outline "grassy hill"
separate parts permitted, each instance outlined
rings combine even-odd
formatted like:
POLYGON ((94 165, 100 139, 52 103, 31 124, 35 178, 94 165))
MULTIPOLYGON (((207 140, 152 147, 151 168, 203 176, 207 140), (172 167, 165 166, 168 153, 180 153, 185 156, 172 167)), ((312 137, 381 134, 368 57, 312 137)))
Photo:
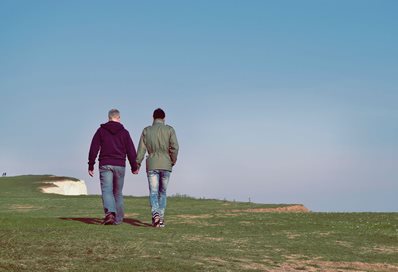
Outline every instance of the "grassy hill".
POLYGON ((353 271, 398 271, 398 213, 286 213, 268 212, 269 208, 286 207, 290 205, 270 205, 230 202, 218 200, 201 200, 184 197, 169 198, 166 222, 167 226, 163 229, 149 227, 150 220, 148 199, 143 197, 125 197, 126 222, 118 226, 101 226, 102 204, 100 196, 65 196, 40 193, 39 188, 43 181, 58 178, 49 176, 0 177, 0 271, 353 271))

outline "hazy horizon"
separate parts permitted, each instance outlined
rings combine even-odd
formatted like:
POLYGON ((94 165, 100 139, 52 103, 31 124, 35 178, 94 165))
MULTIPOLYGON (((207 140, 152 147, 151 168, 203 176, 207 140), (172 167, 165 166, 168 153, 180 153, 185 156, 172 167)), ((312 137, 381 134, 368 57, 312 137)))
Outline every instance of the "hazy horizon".
MULTIPOLYGON (((1 97, 0 118, 1 129, 0 154, 0 171, 11 175, 34 174, 50 174, 74 177, 85 180, 90 194, 100 194, 97 164, 95 178, 89 178, 87 171, 88 151, 92 137, 100 124, 106 122, 108 109, 115 108, 121 110, 121 122, 130 132, 136 147, 143 128, 151 124, 153 109, 160 107, 166 111, 166 122, 175 128, 181 151, 170 181, 169 194, 185 194, 191 196, 263 203, 299 203, 314 211, 376 211, 397 212, 398 118, 398 22, 396 1, 236 1, 166 2, 146 3, 131 1, 112 3, 108 1, 0 1, 0 89, 1 97)), ((124 194, 129 195, 148 195, 148 190, 144 167, 138 176, 132 176, 127 163, 124 194)))

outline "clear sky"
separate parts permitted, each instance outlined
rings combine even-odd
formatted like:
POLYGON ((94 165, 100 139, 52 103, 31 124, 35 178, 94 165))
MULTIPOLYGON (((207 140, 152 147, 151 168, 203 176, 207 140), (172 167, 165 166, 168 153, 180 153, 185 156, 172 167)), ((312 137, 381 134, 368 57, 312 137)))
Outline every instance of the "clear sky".
MULTIPOLYGON (((106 122, 108 109, 117 108, 121 111, 123 124, 130 132, 136 145, 143 128, 152 123, 152 110, 161 106, 166 112, 166 121, 176 129, 181 149, 178 163, 172 175, 168 194, 177 193, 200 197, 268 203, 302 203, 313 211, 398 211, 398 15, 398 1, 176 1, 11 1, 0 0, 0 171, 9 175, 30 174, 51 174, 73 176, 87 181, 89 193, 99 194, 98 170, 94 179, 87 175, 87 155, 92 136, 100 124, 106 122)), ((128 195, 148 195, 145 172, 134 176, 127 171, 124 192, 128 195)))

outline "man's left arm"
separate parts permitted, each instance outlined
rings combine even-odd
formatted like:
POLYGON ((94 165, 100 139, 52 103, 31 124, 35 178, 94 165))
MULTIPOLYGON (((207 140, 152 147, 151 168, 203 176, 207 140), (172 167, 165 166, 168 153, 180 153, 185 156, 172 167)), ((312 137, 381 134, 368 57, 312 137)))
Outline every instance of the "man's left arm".
POLYGON ((94 166, 96 158, 100 149, 100 129, 98 129, 93 137, 90 147, 88 159, 89 160, 88 163, 89 167, 88 168, 89 175, 92 176, 94 175, 94 166))
POLYGON ((138 173, 138 171, 141 166, 141 164, 143 160, 147 150, 145 142, 145 137, 146 133, 145 129, 144 129, 141 135, 137 153, 136 161, 138 169, 136 172, 138 173))
POLYGON ((175 131, 171 126, 171 128, 170 141, 169 152, 173 167, 176 164, 177 160, 178 153, 179 149, 179 146, 175 131))

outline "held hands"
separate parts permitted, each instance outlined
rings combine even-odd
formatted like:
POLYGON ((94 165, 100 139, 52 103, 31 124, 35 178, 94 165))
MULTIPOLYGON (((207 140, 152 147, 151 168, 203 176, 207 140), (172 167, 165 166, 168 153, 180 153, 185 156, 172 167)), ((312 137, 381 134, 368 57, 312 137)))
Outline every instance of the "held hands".
POLYGON ((132 171, 133 174, 136 175, 140 172, 139 171, 141 165, 138 163, 137 162, 136 167, 137 167, 135 171, 132 171))

